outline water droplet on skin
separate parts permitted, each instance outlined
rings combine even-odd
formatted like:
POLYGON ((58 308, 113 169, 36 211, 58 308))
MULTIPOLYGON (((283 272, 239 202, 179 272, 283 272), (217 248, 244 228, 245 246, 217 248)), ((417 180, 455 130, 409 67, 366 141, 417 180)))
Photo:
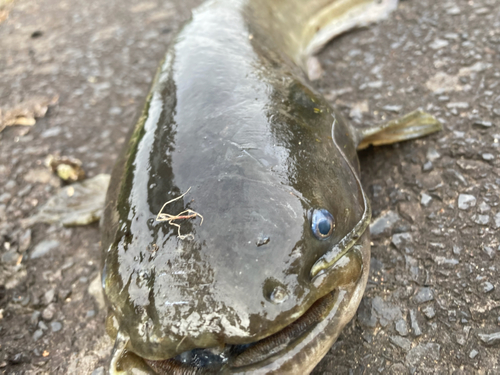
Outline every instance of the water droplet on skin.
POLYGON ((284 302, 288 299, 288 295, 286 291, 283 287, 279 286, 277 286, 272 292, 269 298, 271 302, 275 303, 276 304, 280 304, 284 302))

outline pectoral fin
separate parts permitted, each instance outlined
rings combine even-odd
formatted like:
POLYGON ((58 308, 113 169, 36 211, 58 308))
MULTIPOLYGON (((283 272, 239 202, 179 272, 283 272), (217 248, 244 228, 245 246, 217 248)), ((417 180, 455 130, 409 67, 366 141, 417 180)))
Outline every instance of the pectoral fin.
POLYGON ((390 121, 390 122, 358 131, 359 143, 357 149, 361 150, 371 145, 375 146, 389 144, 421 137, 438 131, 442 130, 442 124, 433 116, 420 110, 416 110, 398 119, 390 121))

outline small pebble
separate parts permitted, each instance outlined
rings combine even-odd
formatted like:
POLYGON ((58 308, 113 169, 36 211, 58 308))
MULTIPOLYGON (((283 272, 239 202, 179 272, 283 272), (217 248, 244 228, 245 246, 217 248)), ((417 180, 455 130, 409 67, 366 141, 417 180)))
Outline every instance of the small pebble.
POLYGON ((449 45, 449 42, 445 40, 441 39, 436 39, 428 46, 432 49, 436 50, 440 49, 449 45))
POLYGON ((30 324, 33 326, 37 326, 41 316, 41 312, 36 310, 32 313, 30 320, 30 324))
POLYGON ((417 304, 420 304, 431 301, 434 299, 434 293, 432 289, 427 287, 423 287, 425 288, 420 288, 416 295, 413 298, 413 302, 417 304))
POLYGON ((52 320, 56 312, 56 307, 52 302, 50 305, 45 308, 42 312, 42 318, 47 321, 48 321, 52 320))
POLYGON ((71 293, 71 290, 69 289, 59 289, 57 293, 58 299, 59 301, 63 301, 67 299, 71 293))
POLYGON ((431 203, 432 199, 432 197, 424 193, 422 193, 421 196, 421 200, 420 202, 422 206, 426 207, 431 203))
POLYGON ((427 319, 431 319, 435 317, 435 310, 433 306, 432 305, 428 305, 423 308, 422 309, 423 314, 425 315, 427 319))
POLYGON ((402 106, 400 105, 387 105, 383 107, 382 106, 382 110, 390 112, 398 113, 402 110, 402 106))
POLYGON ((440 256, 435 256, 434 261, 435 259, 436 264, 441 265, 455 265, 459 263, 459 260, 452 258, 448 258, 440 256))
POLYGON ((483 250, 491 259, 493 259, 495 255, 495 251, 492 247, 486 246, 485 247, 484 245, 483 250))
POLYGON ((462 346, 464 346, 466 343, 466 339, 465 335, 461 334, 457 334, 457 335, 456 339, 458 344, 462 346))
POLYGON ((30 358, 24 353, 16 353, 10 360, 10 362, 13 364, 18 364, 25 363, 29 362, 30 358))
POLYGON ((15 265, 18 261, 20 257, 20 256, 15 249, 12 249, 2 254, 1 259, 1 263, 7 265, 15 265))
POLYGON ((92 375, 105 375, 105 371, 104 367, 99 367, 95 369, 91 374, 92 375))
POLYGON ((373 81, 368 83, 367 82, 367 87, 372 88, 381 88, 383 85, 383 81, 373 81))
POLYGON ((44 331, 48 330, 48 326, 42 321, 39 321, 38 323, 38 327, 44 331))
POLYGON ((445 106, 449 109, 468 109, 469 107, 469 103, 465 102, 451 102, 453 103, 449 103, 445 106))
POLYGON ((36 341, 42 337, 43 335, 43 331, 40 329, 39 329, 35 331, 33 335, 33 340, 36 341))
POLYGON ((461 12, 460 8, 457 6, 453 6, 447 10, 446 13, 450 15, 459 15, 461 12))
POLYGON ((392 343, 397 346, 404 350, 406 352, 408 352, 411 348, 411 342, 409 339, 398 336, 391 336, 389 338, 392 343))
POLYGON ((441 156, 437 150, 433 148, 429 148, 426 155, 427 160, 431 161, 431 162, 436 160, 440 158, 441 156))
POLYGON ((431 171, 433 169, 433 165, 431 161, 428 161, 423 165, 422 170, 425 172, 431 171))
POLYGON ((413 239, 411 234, 409 233, 397 233, 392 236, 392 243, 398 250, 402 250, 402 249, 406 244, 411 243, 413 239))
POLYGON ((415 309, 411 309, 410 312, 410 318, 411 328, 413 332, 414 335, 417 336, 417 337, 422 335, 422 332, 419 326, 417 316, 417 310, 415 309))
POLYGON ((478 214, 480 215, 474 215, 472 218, 473 222, 474 222, 479 225, 486 225, 489 223, 490 219, 489 215, 482 215, 478 214))
POLYGON ((122 109, 119 107, 111 107, 108 112, 111 115, 118 115, 122 113, 122 109))
POLYGON ((12 298, 13 302, 18 303, 22 306, 26 306, 28 305, 30 301, 30 297, 29 294, 24 295, 18 294, 14 294, 12 298))
POLYGON ((388 211, 388 212, 374 220, 370 226, 370 234, 375 237, 389 231, 397 222, 401 220, 401 217, 396 212, 392 211, 388 211))
POLYGON ((53 240, 45 240, 36 245, 32 253, 31 254, 30 258, 33 259, 39 258, 46 255, 51 251, 56 248, 60 245, 59 241, 53 240))
POLYGON ((0 203, 5 204, 7 204, 11 198, 11 194, 7 193, 4 193, 0 195, 0 203))
POLYGON ((451 322, 456 322, 457 320, 457 314, 456 310, 452 310, 448 311, 448 320, 451 322))
POLYGON ((482 284, 481 286, 484 293, 488 293, 494 290, 494 285, 487 281, 483 283, 482 284))
POLYGON ((395 328, 397 332, 398 332, 400 336, 407 336, 408 334, 408 329, 406 321, 403 319, 399 319, 399 320, 395 322, 395 328))
POLYGON ((95 310, 88 310, 86 314, 86 318, 91 318, 95 316, 95 310))
POLYGON ((57 332, 61 330, 62 328, 62 324, 60 322, 54 321, 56 322, 51 322, 50 324, 52 332, 57 332))
POLYGON ((478 212, 482 214, 484 214, 490 211, 491 209, 491 208, 487 203, 483 202, 480 203, 478 207, 478 212))
POLYGON ((480 126, 485 128, 489 128, 493 126, 492 122, 486 121, 481 121, 479 120, 474 122, 474 125, 480 126))
POLYGON ((31 229, 27 229, 19 238, 19 249, 18 249, 20 253, 24 253, 29 247, 31 243, 31 236, 32 234, 31 229))
POLYGON ((55 289, 51 289, 45 293, 43 299, 44 304, 47 305, 48 305, 54 301, 55 293, 55 289))
POLYGON ((425 361, 428 363, 432 363, 440 361, 440 345, 436 343, 420 343, 409 351, 406 357, 406 361, 409 365, 414 366, 421 365, 425 361))
POLYGON ((493 154, 489 153, 483 153, 482 156, 483 160, 487 161, 491 161, 495 159, 495 156, 493 154))
POLYGON ((469 358, 473 359, 480 353, 476 350, 474 349, 470 352, 469 357, 469 358))
POLYGON ((476 205, 476 199, 473 195, 465 194, 460 194, 458 200, 458 208, 462 210, 466 210, 476 205))
POLYGON ((478 336, 483 343, 488 346, 490 346, 495 345, 500 343, 500 331, 498 332, 493 333, 489 334, 478 334, 478 336))

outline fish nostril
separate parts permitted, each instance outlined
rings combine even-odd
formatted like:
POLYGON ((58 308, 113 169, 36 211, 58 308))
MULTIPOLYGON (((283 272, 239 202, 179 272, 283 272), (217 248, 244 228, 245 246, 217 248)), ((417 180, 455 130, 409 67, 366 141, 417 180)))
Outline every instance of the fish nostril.
POLYGON ((280 286, 277 286, 271 293, 269 297, 270 301, 276 304, 280 304, 284 302, 288 299, 288 294, 284 288, 280 286))
POLYGON ((263 286, 263 294, 265 299, 270 302, 274 304, 281 304, 285 302, 289 297, 289 293, 286 287, 283 283, 272 277, 270 277, 264 281, 263 286))

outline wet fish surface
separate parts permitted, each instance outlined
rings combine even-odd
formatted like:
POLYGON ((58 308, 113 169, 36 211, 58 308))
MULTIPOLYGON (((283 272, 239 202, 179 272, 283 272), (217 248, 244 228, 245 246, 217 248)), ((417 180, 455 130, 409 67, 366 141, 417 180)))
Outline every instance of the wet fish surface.
POLYGON ((369 203, 359 180, 358 148, 410 139, 439 130, 440 125, 432 116, 417 111, 393 122, 360 132, 351 126, 310 86, 304 72, 308 58, 336 34, 386 17, 397 6, 397 0, 312 0, 307 2, 299 0, 219 0, 202 5, 175 38, 160 67, 143 110, 113 170, 102 223, 103 286, 110 310, 106 330, 116 341, 109 373, 155 373, 166 374, 247 373, 264 374, 309 373, 334 343, 345 324, 352 319, 365 289, 369 268, 370 249, 368 227, 371 216, 369 203))

